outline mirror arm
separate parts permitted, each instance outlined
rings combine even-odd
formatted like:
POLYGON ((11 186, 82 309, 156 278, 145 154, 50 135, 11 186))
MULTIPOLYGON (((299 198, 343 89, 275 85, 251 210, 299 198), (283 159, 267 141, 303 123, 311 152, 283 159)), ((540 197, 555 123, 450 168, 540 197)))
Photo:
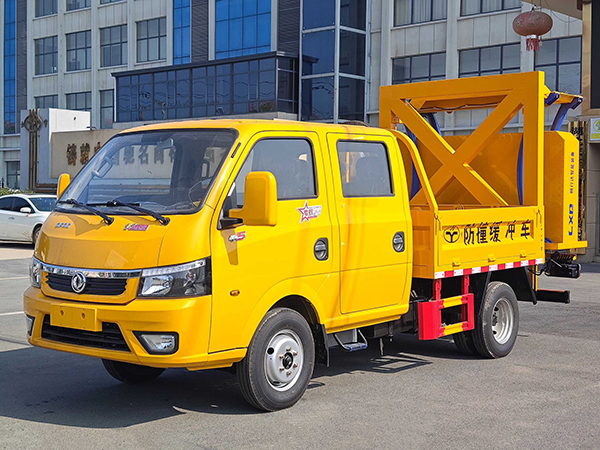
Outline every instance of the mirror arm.
POLYGON ((229 217, 224 217, 220 219, 220 224, 223 229, 228 228, 230 228, 240 224, 243 224, 243 221, 241 219, 229 217))

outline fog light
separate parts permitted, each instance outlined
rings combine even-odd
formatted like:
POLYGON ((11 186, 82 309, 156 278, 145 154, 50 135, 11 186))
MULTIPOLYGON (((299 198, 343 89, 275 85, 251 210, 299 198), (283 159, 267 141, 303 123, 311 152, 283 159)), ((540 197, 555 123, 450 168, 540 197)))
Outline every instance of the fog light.
POLYGON ((35 318, 31 316, 26 315, 25 317, 26 321, 26 327, 28 336, 32 336, 33 329, 34 325, 34 322, 35 318))
POLYGON ((154 333, 136 332, 134 333, 147 352, 151 354, 174 354, 178 349, 178 333, 154 333))

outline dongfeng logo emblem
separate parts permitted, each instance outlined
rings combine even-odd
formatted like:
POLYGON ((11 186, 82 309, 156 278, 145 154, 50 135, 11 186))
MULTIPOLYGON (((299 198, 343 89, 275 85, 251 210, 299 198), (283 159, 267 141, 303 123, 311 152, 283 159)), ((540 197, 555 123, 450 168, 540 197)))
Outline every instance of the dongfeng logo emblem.
POLYGON ((71 282, 71 286, 74 292, 79 294, 82 293, 86 286, 86 278, 84 274, 80 272, 77 272, 72 278, 71 282))

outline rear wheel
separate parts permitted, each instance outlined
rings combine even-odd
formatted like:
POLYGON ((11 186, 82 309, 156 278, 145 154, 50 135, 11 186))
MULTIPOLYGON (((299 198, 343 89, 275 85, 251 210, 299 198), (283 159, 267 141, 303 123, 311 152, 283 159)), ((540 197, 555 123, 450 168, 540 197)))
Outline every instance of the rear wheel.
POLYGON ((259 326, 249 346, 246 357, 238 364, 237 373, 242 393, 247 401, 256 408, 268 411, 273 411, 287 408, 295 404, 304 394, 313 372, 315 353, 313 336, 310 328, 303 316, 293 310, 285 308, 278 308, 268 312, 259 326))
POLYGON ((455 344, 459 350, 464 354, 473 356, 478 356, 479 354, 474 342, 472 334, 472 331, 458 333, 453 335, 453 339, 455 344))
POLYGON ((102 359, 103 364, 109 374, 117 380, 127 384, 137 384, 151 381, 159 377, 163 373, 165 369, 138 365, 110 360, 102 359))
POLYGON ((514 292, 510 286, 502 282, 489 283, 475 320, 475 328, 472 332, 473 342, 478 353, 485 358, 499 358, 508 355, 513 348, 517 337, 519 324, 519 316, 518 303, 514 292))

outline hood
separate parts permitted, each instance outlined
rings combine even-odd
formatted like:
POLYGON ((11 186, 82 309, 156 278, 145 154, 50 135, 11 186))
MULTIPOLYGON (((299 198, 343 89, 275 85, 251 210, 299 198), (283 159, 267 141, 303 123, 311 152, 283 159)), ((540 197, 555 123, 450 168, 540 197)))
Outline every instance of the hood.
POLYGON ((46 263, 60 266, 93 269, 118 270, 133 270, 189 262, 209 255, 208 226, 213 211, 205 206, 200 212, 188 215, 170 216, 170 222, 165 227, 151 217, 135 215, 111 215, 115 221, 110 225, 106 225, 100 217, 94 215, 53 212, 44 223, 35 253, 36 257, 46 263), (163 242, 168 243, 163 249, 163 242))

